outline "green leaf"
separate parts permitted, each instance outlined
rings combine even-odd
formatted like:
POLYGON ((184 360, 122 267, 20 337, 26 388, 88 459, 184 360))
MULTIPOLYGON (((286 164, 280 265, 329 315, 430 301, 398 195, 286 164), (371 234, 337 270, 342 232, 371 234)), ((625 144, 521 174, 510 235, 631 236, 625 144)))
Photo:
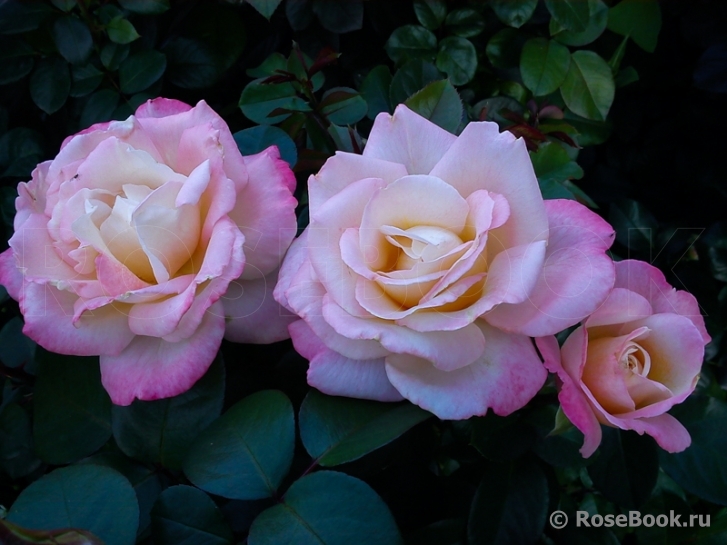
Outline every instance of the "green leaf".
POLYGON ((639 76, 636 70, 632 66, 628 66, 619 71, 619 72, 615 79, 615 84, 618 89, 629 84, 634 83, 639 80, 639 76))
POLYGON ((485 22, 480 13, 470 8, 461 8, 453 11, 447 16, 445 24, 448 30, 454 34, 461 37, 466 38, 474 37, 480 34, 485 29, 485 22))
POLYGON ((580 50, 572 53, 570 67, 560 88, 562 96, 567 106, 575 113, 586 118, 599 121, 605 120, 614 98, 615 86, 612 73, 606 62, 594 52, 585 50, 580 50))
POLYGON ((160 14, 170 9, 170 0, 119 0, 119 3, 123 8, 132 12, 144 14, 160 14))
POLYGON ((258 67, 247 69, 246 74, 253 78, 265 78, 275 74, 277 70, 287 70, 287 59, 281 53, 275 52, 268 56, 258 67))
POLYGON ((413 6, 417 18, 421 25, 430 30, 435 30, 440 27, 444 21, 447 14, 447 8, 445 0, 414 0, 413 6))
POLYGON ((448 37, 441 41, 439 45, 439 50, 436 59, 436 65, 438 69, 446 73, 453 84, 458 85, 464 85, 472 80, 475 74, 477 67, 477 53, 472 43, 465 38, 457 37, 448 37))
POLYGON ((80 20, 72 16, 65 16, 56 20, 52 28, 53 39, 60 54, 71 64, 79 64, 85 62, 88 58, 93 49, 93 41, 90 30, 86 24, 80 20))
POLYGON ((254 155, 268 148, 269 146, 274 145, 278 148, 281 158, 287 162, 291 167, 295 166, 297 159, 297 148, 295 143, 286 132, 277 127, 264 125, 260 125, 237 132, 233 134, 234 139, 242 155, 254 155))
POLYGON ((642 252, 650 252, 655 238, 655 232, 658 227, 658 223, 652 214, 639 202, 629 199, 623 199, 612 204, 609 213, 609 221, 613 226, 616 232, 616 240, 631 250, 642 252))
POLYGON ((657 0, 623 0, 609 10, 608 17, 608 29, 618 34, 631 37, 637 45, 648 52, 653 52, 656 47, 658 37, 661 27, 661 10, 657 0))
POLYGON ((269 20, 281 2, 281 0, 247 0, 247 4, 248 3, 259 13, 264 17, 269 20))
POLYGON ((356 90, 345 87, 335 87, 325 92, 319 105, 321 113, 326 116, 329 121, 337 125, 350 125, 355 123, 365 117, 368 109, 367 103, 364 99, 356 90))
POLYGON ((531 157, 536 175, 541 185, 545 185, 553 182, 560 183, 569 179, 580 179, 583 175, 583 170, 576 162, 572 161, 566 150, 560 144, 553 142, 543 142, 536 153, 531 153, 531 157))
POLYGON ((119 101, 120 96, 114 89, 103 89, 92 94, 88 99, 82 111, 80 121, 80 127, 84 129, 96 123, 108 121, 112 118, 119 101))
POLYGON ((22 333, 23 323, 22 319, 18 317, 14 317, 4 325, 0 331, 0 346, 4 347, 0 355, 0 361, 4 365, 10 368, 17 368, 32 362, 36 348, 36 343, 22 333))
POLYGON ((300 545, 404 545, 395 522, 385 503, 366 483, 345 474, 331 471, 320 471, 300 478, 288 489, 282 503, 264 511, 252 524, 248 539, 248 545, 279 545, 285 543, 300 545))
POLYGON ((135 543, 139 512, 133 488, 121 474, 109 468, 93 465, 80 465, 57 469, 35 481, 22 492, 10 509, 8 521, 30 529, 49 530, 60 528, 77 528, 89 531, 101 538, 107 545, 131 545, 135 543))
POLYGON ((45 462, 56 465, 71 463, 94 452, 106 442, 111 435, 111 400, 101 384, 98 358, 85 358, 74 356, 62 356, 38 349, 37 357, 39 369, 34 396, 34 438, 38 455, 45 462))
POLYGON ((27 411, 15 403, 9 402, 0 409, 0 474, 4 473, 14 480, 25 476, 40 468, 41 461, 35 454, 32 436, 31 421, 27 411))
POLYGON ((321 466, 328 467, 356 460, 394 440, 415 425, 431 417, 431 414, 409 403, 396 405, 324 395, 316 390, 311 390, 304 400, 299 412, 299 423, 302 442, 308 452, 321 466))
POLYGON ((362 83, 360 90, 362 96, 367 103, 367 117, 372 120, 381 112, 391 113, 392 112, 389 94, 392 81, 392 76, 388 67, 384 65, 378 65, 369 71, 362 83))
POLYGON ((341 2, 326 0, 313 0, 312 9, 317 16, 321 25, 328 31, 340 34, 362 29, 364 12, 363 5, 363 0, 348 0, 341 2))
POLYGON ((727 420, 727 403, 714 398, 700 397, 693 397, 671 410, 672 414, 688 429, 692 441, 690 447, 680 453, 670 454, 663 451, 659 453, 661 465, 665 472, 687 491, 707 501, 727 506, 727 437, 722 431, 727 420))
POLYGON ((175 545, 186 543, 197 545, 228 545, 233 543, 233 536, 232 531, 220 510, 211 498, 199 489, 183 485, 178 485, 166 489, 159 497, 151 513, 152 521, 152 537, 156 545, 175 545))
POLYGON ((491 0, 489 4, 499 19, 507 25, 515 28, 519 28, 531 18, 537 5, 538 0, 491 0))
POLYGON ((240 98, 239 105, 244 115, 253 122, 260 124, 276 124, 288 118, 291 113, 270 114, 278 109, 288 109, 292 111, 310 111, 310 106, 301 98, 296 95, 295 89, 291 83, 271 84, 262 83, 265 78, 261 78, 251 82, 244 88, 240 98))
POLYGON ((168 41, 163 50, 167 58, 169 65, 167 72, 167 77, 173 84, 186 89, 197 89, 212 86, 219 76, 219 72, 216 68, 213 54, 203 42, 182 37, 174 37, 168 41))
POLYGON ((14 38, 0 37, 0 85, 11 83, 20 80, 32 71, 34 64, 34 51, 25 41, 14 38))
POLYGON ((72 78, 73 82, 70 92, 70 96, 75 97, 83 97, 93 92, 100 84, 103 79, 103 73, 90 62, 88 65, 72 66, 72 78))
POLYGON ((469 543, 486 544, 536 543, 544 530, 548 508, 548 486, 546 478, 538 464, 528 459, 517 462, 501 463, 489 463, 471 505, 468 529, 469 543))
POLYGON ((67 62, 57 57, 49 57, 38 62, 30 78, 30 94, 35 104, 47 114, 55 113, 66 103, 71 87, 71 79, 67 62))
POLYGON ((513 460, 523 455, 534 443, 536 439, 535 429, 518 414, 514 414, 507 417, 500 417, 491 413, 483 417, 478 417, 470 419, 471 427, 470 444, 476 448, 480 454, 486 458, 497 462, 513 460))
POLYGON ((589 19, 586 27, 583 31, 577 32, 565 28, 559 25, 555 18, 551 19, 549 24, 550 34, 558 41, 566 45, 575 46, 581 46, 589 44, 598 38, 606 28, 609 10, 607 5, 601 0, 588 0, 589 12, 589 19))
MULTIPOLYGON (((292 51, 286 63, 286 67, 287 71, 295 75, 300 81, 304 81, 308 79, 308 71, 313 64, 313 60, 303 52, 299 51, 300 56, 294 51, 292 51)), ((326 78, 321 70, 310 79, 310 83, 312 84, 312 91, 318 91, 322 86, 326 78)), ((298 83, 294 83, 294 85, 299 92, 303 90, 298 83)))
POLYGON ((166 68, 166 58, 164 54, 160 52, 152 50, 146 50, 129 56, 126 60, 122 62, 119 68, 119 79, 121 91, 127 94, 134 94, 147 88, 160 79, 166 68))
POLYGON ((456 90, 448 80, 440 80, 431 83, 407 99, 405 103, 412 110, 451 133, 455 133, 462 121, 463 109, 462 102, 456 90))
POLYGON ((565 114, 565 121, 576 129, 579 133, 574 136, 575 141, 582 147, 597 145, 606 141, 612 133, 612 122, 595 121, 581 117, 566 109, 565 114))
POLYGON ((100 58, 104 67, 111 71, 116 71, 122 62, 127 59, 130 51, 130 46, 125 44, 124 45, 112 43, 107 43, 102 49, 100 53, 100 58))
POLYGON ((598 454, 593 463, 588 466, 588 473, 594 485, 606 498, 627 509, 636 509, 648 499, 655 485, 659 470, 657 445, 650 436, 637 434, 631 431, 625 432, 614 428, 603 427, 603 438, 598 450, 598 454))
POLYGON ((398 105, 433 81, 442 79, 443 75, 433 64, 419 59, 407 62, 393 76, 390 88, 390 100, 392 105, 398 105))
POLYGON ((391 35, 386 43, 385 47, 389 56, 394 62, 401 63, 414 59, 418 59, 433 60, 436 54, 437 40, 435 35, 429 30, 421 26, 413 25, 406 25, 396 29, 391 35))
POLYGON ((523 34, 511 28, 505 28, 493 35, 486 47, 486 55, 495 68, 506 69, 518 66, 521 54, 525 41, 523 34))
POLYGON ((588 0, 545 0, 545 4, 554 19, 561 27, 574 32, 581 32, 585 31, 588 25, 590 17, 590 9, 588 0))
POLYGON ((120 16, 111 20, 106 27, 107 33, 111 41, 120 44, 125 44, 133 42, 140 37, 140 36, 130 21, 120 16))
MULTIPOLYGON (((28 178, 32 170, 40 161, 44 153, 44 149, 42 137, 37 131, 23 127, 18 127, 5 132, 0 138, 0 168, 5 168, 2 176, 12 176, 28 178)), ((13 189, 13 214, 14 212, 14 198, 18 193, 13 189)))
POLYGON ((112 410, 113 435, 120 449, 129 457, 151 464, 159 464, 173 470, 179 470, 190 445, 203 429, 207 428, 221 413, 224 393, 225 375, 222 358, 217 358, 203 377, 189 391, 174 397, 151 401, 135 400, 130 406, 114 406, 112 410))
POLYGON ((295 31, 301 31, 306 29, 311 24, 315 17, 312 7, 312 3, 308 0, 301 0, 299 1, 289 1, 285 2, 286 18, 291 28, 295 31))
POLYGON ((72 10, 77 4, 77 0, 51 0, 54 6, 63 11, 68 12, 72 10))
POLYGON ((237 403, 199 435, 192 444, 184 464, 184 472, 193 484, 210 493, 233 499, 261 499, 274 495, 288 471, 292 462, 295 438, 295 423, 292 405, 286 396, 280 392, 268 390, 253 394, 237 403))
POLYGON ((532 38, 526 42, 523 48, 520 60, 520 69, 524 85, 532 91, 535 96, 542 96, 550 94, 558 89, 563 82, 570 66, 571 57, 569 49, 555 41, 544 38, 532 38))
POLYGON ((41 0, 6 0, 0 4, 0 34, 17 34, 36 29, 49 17, 54 14, 53 8, 48 4, 41 0))

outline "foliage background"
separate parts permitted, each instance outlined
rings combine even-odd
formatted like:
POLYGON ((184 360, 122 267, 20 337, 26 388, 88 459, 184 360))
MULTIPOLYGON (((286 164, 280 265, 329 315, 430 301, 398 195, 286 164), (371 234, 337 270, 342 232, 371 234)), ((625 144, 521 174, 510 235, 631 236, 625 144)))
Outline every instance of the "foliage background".
MULTIPOLYGON (((51 355, 23 336, 17 304, 0 288, 0 516, 9 510, 0 538, 41 542, 50 535, 22 531, 11 524, 40 529, 75 527, 94 533, 110 545, 140 543, 407 543, 416 545, 470 543, 723 543, 727 535, 727 426, 725 329, 727 325, 727 186, 724 167, 727 77, 726 5, 721 1, 475 0, 360 1, 356 0, 215 1, 195 0, 0 0, 0 200, 4 239, 11 235, 17 182, 26 180, 36 163, 53 157, 65 137, 96 122, 124 118, 149 97, 164 96, 193 104, 203 98, 228 121, 242 152, 249 155, 275 142, 297 172, 300 226, 307 224, 305 181, 335 150, 360 151, 376 114, 403 101, 454 133, 467 120, 492 119, 527 139, 545 197, 573 197, 591 205, 617 228, 614 258, 636 257, 660 266, 671 283, 698 296, 712 338, 697 393, 672 412, 692 433, 693 446, 678 456, 660 452, 651 438, 609 429, 596 455, 584 461, 577 452, 582 439, 573 428, 551 435, 558 401, 552 380, 527 407, 504 419, 491 415, 462 422, 441 422, 408 404, 389 405, 323 396, 305 385, 306 362, 287 341, 266 347, 223 343, 219 359, 192 391, 172 399, 114 408, 100 385, 97 359, 51 355), (546 517, 555 509, 596 513, 710 514, 711 528, 551 528, 546 517), (567 111, 565 120, 544 109, 544 100, 567 111), (527 106, 535 91, 536 107, 527 106)), ((93 543, 92 534, 64 533, 68 543, 93 543)))

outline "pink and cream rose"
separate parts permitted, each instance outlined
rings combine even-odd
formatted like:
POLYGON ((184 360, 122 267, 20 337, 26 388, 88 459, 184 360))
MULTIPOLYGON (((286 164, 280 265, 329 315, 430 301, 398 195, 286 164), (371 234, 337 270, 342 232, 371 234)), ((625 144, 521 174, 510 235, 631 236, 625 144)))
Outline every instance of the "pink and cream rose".
POLYGON ((489 407, 499 414, 508 414, 525 405, 543 385, 547 374, 529 337, 552 334, 582 320, 602 303, 614 283, 613 263, 604 253, 613 240, 613 228, 575 201, 544 201, 524 142, 500 131, 495 123, 469 123, 458 138, 401 105, 393 115, 379 114, 362 155, 337 152, 309 182, 310 226, 293 244, 282 267, 275 295, 278 301, 301 318, 289 326, 295 348, 310 361, 308 383, 325 393, 386 401, 407 399, 442 418, 459 419, 485 414, 489 407))
POLYGON ((685 400, 696 387, 704 355, 704 347, 710 340, 697 302, 691 294, 673 289, 658 269, 642 261, 629 260, 616 263, 616 284, 603 305, 567 338, 560 350, 554 337, 537 338, 537 345, 544 357, 547 368, 558 376, 560 383, 559 399, 564 413, 586 437, 581 452, 584 457, 590 457, 601 442, 602 434, 600 424, 652 435, 662 448, 670 452, 680 452, 690 445, 690 437, 686 429, 666 411, 685 400))
POLYGON ((24 333, 50 351, 75 355, 100 355, 102 381, 115 404, 127 405, 136 398, 148 400, 176 395, 187 390, 203 375, 217 353, 223 336, 240 342, 270 342, 286 338, 288 322, 271 296, 280 262, 296 231, 294 177, 274 146, 250 157, 242 157, 225 122, 204 101, 193 107, 174 100, 158 99, 145 103, 127 120, 97 124, 65 140, 57 157, 36 167, 29 182, 20 184, 11 248, 0 255, 0 282, 19 303, 25 320, 24 333))

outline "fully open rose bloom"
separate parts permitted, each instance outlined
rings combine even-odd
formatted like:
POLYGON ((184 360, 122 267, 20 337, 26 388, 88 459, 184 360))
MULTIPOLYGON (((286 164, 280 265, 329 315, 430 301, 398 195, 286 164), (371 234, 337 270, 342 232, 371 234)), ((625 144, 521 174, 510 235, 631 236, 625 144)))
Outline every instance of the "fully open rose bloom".
POLYGON ((539 338, 536 343, 544 356, 548 369, 557 374, 562 383, 559 397, 564 413, 586 437, 581 452, 587 458, 597 449, 602 437, 600 423, 653 436, 661 447, 670 452, 680 452, 690 445, 689 433, 677 420, 666 412, 674 405, 683 401, 694 389, 697 383, 706 344, 710 341, 698 304, 690 293, 674 290, 659 270, 644 262, 629 260, 616 263, 616 285, 603 305, 569 336, 560 351, 554 337, 539 338))
POLYGON ((548 376, 528 336, 550 335, 583 319, 602 303, 613 283, 613 263, 605 254, 613 239, 613 228, 578 203, 562 200, 544 202, 524 142, 498 130, 496 123, 470 123, 457 138, 401 105, 394 115, 378 115, 362 156, 340 152, 328 160, 319 173, 309 179, 310 226, 293 244, 283 265, 275 295, 278 301, 302 318, 289 326, 295 348, 310 361, 308 382, 325 393, 388 401, 406 398, 443 418, 460 419, 492 410, 505 415, 527 404, 548 376))
POLYGON ((287 338, 287 324, 271 295, 280 261, 295 233, 294 177, 274 147, 243 159, 225 122, 202 101, 193 108, 176 100, 158 99, 145 103, 129 119, 95 125, 65 140, 57 157, 36 167, 30 182, 19 184, 13 237, 8 250, 0 255, 0 281, 20 304, 25 320, 24 333, 50 351, 76 355, 100 355, 102 380, 114 403, 125 405, 137 398, 148 400, 176 395, 190 388, 206 371, 217 352, 224 334, 233 341, 270 342, 287 338))

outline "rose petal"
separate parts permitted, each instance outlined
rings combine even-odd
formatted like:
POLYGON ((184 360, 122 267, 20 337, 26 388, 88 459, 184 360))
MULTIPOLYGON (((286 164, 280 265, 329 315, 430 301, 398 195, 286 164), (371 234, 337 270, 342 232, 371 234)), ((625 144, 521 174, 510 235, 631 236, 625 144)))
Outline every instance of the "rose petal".
POLYGON ((177 100, 164 98, 155 98, 147 101, 138 107, 135 113, 136 118, 161 118, 189 111, 193 108, 185 103, 177 100))
POLYGON ((0 254, 0 285, 4 286, 10 296, 16 301, 20 300, 23 287, 23 276, 16 264, 16 260, 12 248, 10 248, 0 254))

